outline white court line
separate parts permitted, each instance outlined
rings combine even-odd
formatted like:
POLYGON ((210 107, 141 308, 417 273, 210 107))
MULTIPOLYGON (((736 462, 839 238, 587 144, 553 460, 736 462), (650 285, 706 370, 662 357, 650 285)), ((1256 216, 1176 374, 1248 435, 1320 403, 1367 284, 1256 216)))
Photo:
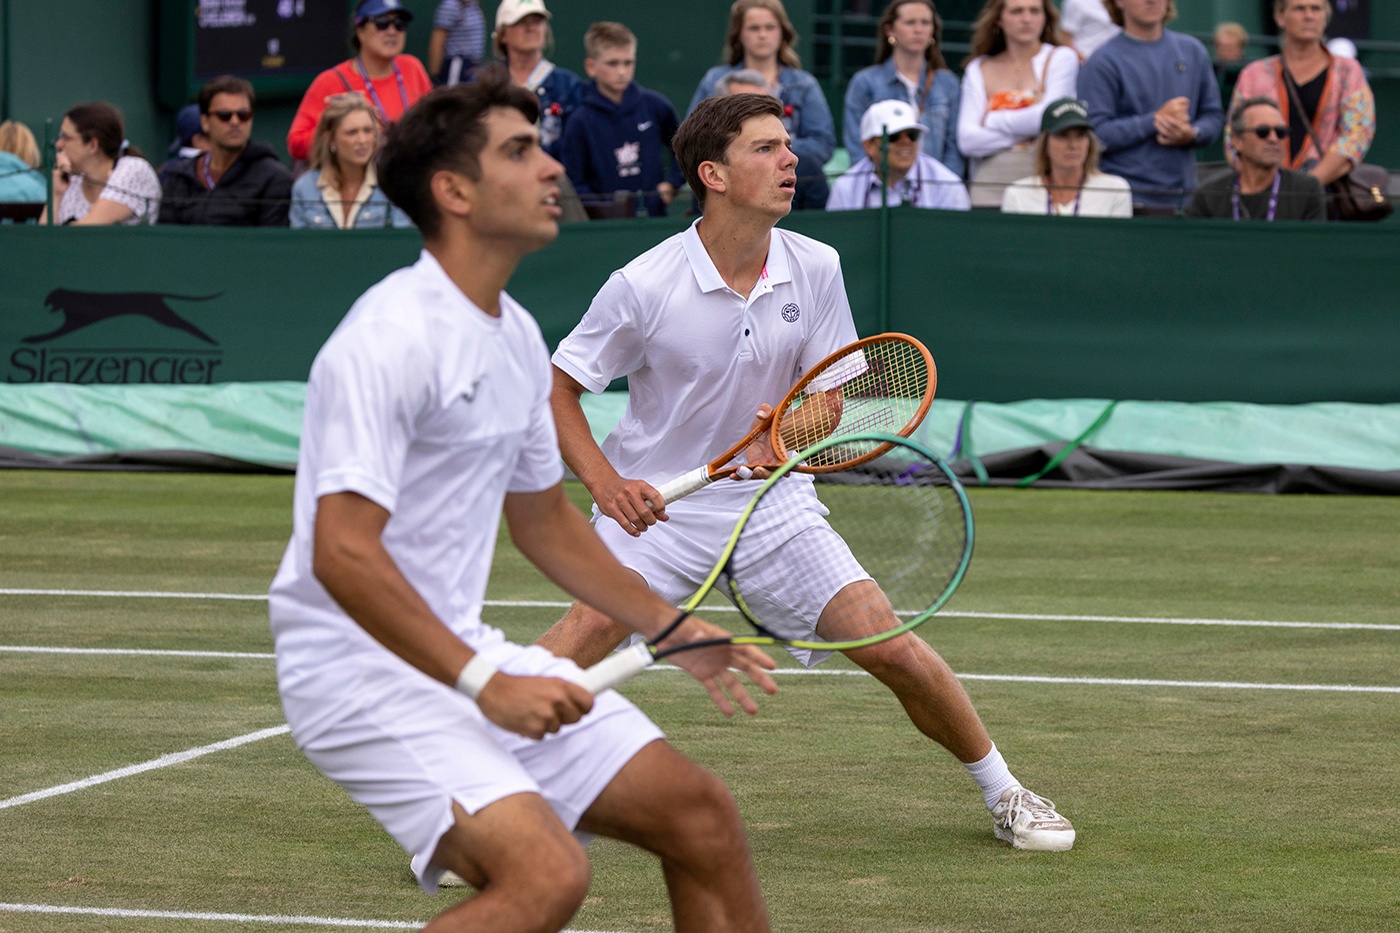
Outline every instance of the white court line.
POLYGON ((185 762, 202 756, 288 733, 290 729, 286 724, 261 730, 219 742, 160 757, 149 761, 96 775, 77 781, 6 799, 0 801, 0 810, 80 790, 111 781, 185 762))
MULTIPOLYGON (((1400 693, 1400 686, 1367 686, 1324 684, 1268 684, 1222 681, 1187 681, 1150 679, 961 674, 954 672, 959 679, 1026 683, 1240 689, 1368 693, 1400 693)), ((132 649, 83 649, 35 646, 0 646, 0 653, 24 653, 235 658, 273 659, 276 655, 265 653, 204 651, 200 652, 132 649)), ((782 668, 771 673, 775 675, 840 676, 871 676, 863 670, 782 668)), ((678 672, 681 668, 665 665, 657 665, 646 669, 650 672, 678 672)), ((7 803, 0 800, 0 809, 7 803)))
MULTIPOLYGON (((0 911, 20 913, 77 915, 124 918, 191 920, 203 920, 224 922, 382 929, 421 929, 426 922, 413 922, 286 915, 261 915, 234 913, 196 912, 80 907, 34 904, 0 903, 0 911)), ((563 933, 619 933, 619 931, 589 931, 567 930, 563 933)))
MULTIPOLYGON (((1328 622, 1308 622, 1229 619, 1060 614, 1034 614, 995 612, 946 611, 937 614, 942 618, 999 619, 1030 621, 1113 622, 1121 623, 1325 629, 1400 631, 1400 624, 1328 622)), ((65 596, 89 597, 266 601, 266 594, 192 593, 158 591, 133 591, 0 588, 0 596, 12 595, 65 596)), ((567 609, 572 603, 556 601, 486 600, 484 606, 506 608, 540 608, 567 609)), ((733 606, 704 606, 704 611, 734 612, 733 606)))
POLYGON ((383 921, 303 916, 263 915, 203 912, 187 912, 106 908, 71 907, 52 905, 0 903, 0 911, 20 913, 75 915, 126 918, 223 921, 224 922, 320 926, 352 928, 396 929, 422 929, 424 922, 383 921))

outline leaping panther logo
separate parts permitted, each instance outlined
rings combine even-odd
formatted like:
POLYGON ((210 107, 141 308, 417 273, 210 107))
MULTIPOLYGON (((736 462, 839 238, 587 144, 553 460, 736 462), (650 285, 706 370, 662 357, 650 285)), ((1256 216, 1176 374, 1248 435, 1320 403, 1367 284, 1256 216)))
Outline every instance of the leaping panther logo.
POLYGON ((193 324, 179 316, 166 304, 166 300, 207 301, 218 298, 222 293, 205 296, 186 296, 169 294, 140 292, 128 293, 102 293, 74 291, 60 288, 49 293, 44 304, 53 312, 62 312, 63 323, 53 332, 22 338, 25 343, 43 343, 106 320, 125 315, 143 316, 161 325, 186 332, 216 347, 218 342, 193 324))

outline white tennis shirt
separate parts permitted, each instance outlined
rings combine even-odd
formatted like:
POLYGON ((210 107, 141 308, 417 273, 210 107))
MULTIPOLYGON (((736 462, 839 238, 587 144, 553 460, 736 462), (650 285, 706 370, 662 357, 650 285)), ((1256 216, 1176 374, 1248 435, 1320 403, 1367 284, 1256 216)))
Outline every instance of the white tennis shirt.
POLYGON ((270 593, 270 613, 283 689, 294 689, 299 679, 364 653, 385 650, 343 612, 312 574, 312 543, 317 499, 328 494, 353 491, 370 499, 392 513, 381 538, 396 564, 439 617, 474 648, 498 643, 502 635, 479 619, 506 493, 544 490, 562 480, 562 468, 548 399, 552 378, 547 349, 535 320, 516 302, 502 293, 500 318, 491 317, 471 303, 425 250, 414 266, 396 271, 363 294, 316 357, 309 380, 294 496, 294 530, 270 593))
MULTIPOLYGON (((628 377, 629 401, 621 421, 600 446, 620 475, 659 483, 709 462, 747 434, 759 403, 777 404, 806 370, 857 338, 836 250, 822 243, 783 229, 773 229, 766 266, 747 299, 726 286, 693 225, 631 261, 603 285, 580 323, 559 345, 552 362, 591 392, 602 392, 614 378, 628 377)), ((682 502, 716 502, 717 495, 743 506, 754 490, 749 484, 723 481, 682 502)))

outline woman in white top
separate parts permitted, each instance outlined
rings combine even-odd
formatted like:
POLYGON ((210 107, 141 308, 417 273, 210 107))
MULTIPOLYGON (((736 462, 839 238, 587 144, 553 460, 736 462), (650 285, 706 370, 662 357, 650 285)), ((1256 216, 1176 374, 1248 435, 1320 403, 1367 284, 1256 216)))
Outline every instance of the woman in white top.
POLYGON ((1075 95, 1080 60, 1073 48, 1064 44, 1059 28, 1058 12, 1049 0, 988 0, 975 25, 969 58, 965 64, 957 132, 959 149, 969 160, 970 191, 973 207, 995 207, 1000 204, 1005 185, 1031 172, 1033 147, 1047 101, 1075 95))
POLYGON ((54 192, 58 223, 89 225, 131 225, 155 223, 159 212, 161 188, 155 169, 140 153, 126 142, 122 117, 118 109, 104 101, 77 105, 64 115, 56 144, 57 154, 54 175, 54 192))
POLYGON ((1042 130, 1034 150, 1034 175, 1019 180, 1005 189, 1001 206, 1004 213, 1064 216, 1133 217, 1131 190, 1127 180, 1098 172, 1100 144, 1090 127, 1085 104, 1071 97, 1047 103, 1042 120, 1042 130))
POLYGON ((319 118, 311 149, 310 170, 298 178, 293 188, 289 221, 291 227, 329 229, 401 227, 412 226, 407 215, 389 203, 379 184, 373 159, 381 143, 381 128, 378 114, 371 102, 362 95, 351 93, 332 97, 319 118))

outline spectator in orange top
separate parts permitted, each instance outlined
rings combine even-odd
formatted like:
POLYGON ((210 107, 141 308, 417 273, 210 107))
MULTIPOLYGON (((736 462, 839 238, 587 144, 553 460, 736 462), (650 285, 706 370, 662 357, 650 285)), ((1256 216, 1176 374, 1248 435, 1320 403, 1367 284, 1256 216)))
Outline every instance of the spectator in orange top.
POLYGON ((414 15, 398 0, 362 0, 354 12, 351 44, 357 55, 318 75, 306 92, 297 110, 287 138, 287 149, 295 162, 304 163, 308 158, 319 117, 330 97, 349 92, 360 92, 369 99, 386 125, 396 122, 409 107, 433 87, 427 71, 417 58, 403 53, 407 28, 414 15))

